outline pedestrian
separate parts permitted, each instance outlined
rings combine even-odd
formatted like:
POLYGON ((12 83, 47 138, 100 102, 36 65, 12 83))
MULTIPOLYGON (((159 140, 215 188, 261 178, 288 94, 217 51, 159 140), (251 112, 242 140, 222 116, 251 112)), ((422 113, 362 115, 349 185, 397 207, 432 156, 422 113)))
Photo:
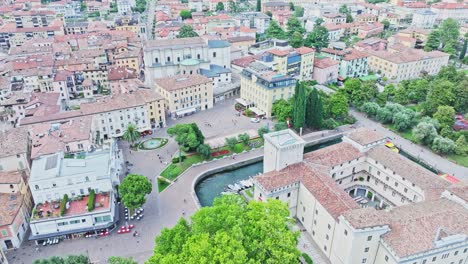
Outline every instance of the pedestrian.
POLYGON ((185 215, 185 211, 183 209, 182 214, 184 217, 185 215))
POLYGON ((184 203, 186 203, 186 199, 183 199, 184 203))

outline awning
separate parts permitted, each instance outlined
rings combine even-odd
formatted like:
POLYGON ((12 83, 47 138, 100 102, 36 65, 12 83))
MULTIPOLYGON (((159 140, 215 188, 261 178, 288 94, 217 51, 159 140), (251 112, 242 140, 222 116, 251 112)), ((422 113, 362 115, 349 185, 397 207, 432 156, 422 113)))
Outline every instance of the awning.
POLYGON ((176 115, 179 116, 183 116, 183 115, 196 112, 196 108, 194 107, 186 109, 183 110, 177 111, 176 110, 176 115))
POLYGON ((238 103, 242 105, 247 107, 248 106, 252 104, 252 102, 246 100, 241 98, 237 98, 236 101, 238 103))
POLYGON ((265 113, 266 112, 262 111, 259 109, 255 107, 250 107, 252 108, 248 108, 255 113, 257 115, 264 115, 265 113))

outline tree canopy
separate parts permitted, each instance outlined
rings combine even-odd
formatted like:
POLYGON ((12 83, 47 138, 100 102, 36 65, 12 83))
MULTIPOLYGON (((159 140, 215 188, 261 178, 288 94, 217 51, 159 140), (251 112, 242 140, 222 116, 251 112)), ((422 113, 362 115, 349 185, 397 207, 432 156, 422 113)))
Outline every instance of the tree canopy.
POLYGON ((298 18, 294 16, 291 16, 288 20, 286 25, 287 27, 287 32, 289 36, 291 36, 296 32, 297 32, 302 35, 301 36, 305 33, 305 29, 302 25, 298 18))
POLYGON ((265 32, 267 37, 270 38, 285 39, 287 38, 286 33, 279 25, 275 20, 271 20, 269 26, 265 32))
POLYGON ((323 48, 328 46, 329 42, 328 30, 324 27, 320 25, 316 25, 318 26, 315 26, 314 30, 308 34, 305 40, 304 45, 308 47, 312 47, 318 50, 319 51, 323 48))
POLYGON ((136 141, 140 138, 140 132, 139 132, 134 124, 130 123, 125 130, 123 135, 123 139, 133 144, 136 141))
POLYGON ((121 198, 124 205, 129 208, 134 209, 141 207, 146 201, 146 195, 151 193, 152 189, 152 185, 150 181, 144 176, 135 174, 128 174, 124 179, 119 186, 118 191, 119 189, 119 194, 121 198))
POLYGON ((32 263, 34 264, 87 264, 89 263, 89 259, 87 256, 83 255, 71 255, 64 257, 54 256, 47 259, 44 259, 36 260, 32 263))
POLYGON ((224 3, 222 2, 218 2, 216 6, 216 11, 223 11, 225 10, 224 3))
POLYGON ((190 25, 185 24, 180 28, 179 33, 177 36, 177 38, 184 38, 197 37, 198 35, 194 30, 192 26, 190 25))
POLYGON ((291 101, 291 100, 288 101, 284 99, 280 99, 273 103, 272 110, 272 112, 275 117, 278 121, 286 121, 287 118, 291 116, 293 108, 291 101))
POLYGON ((247 204, 238 196, 226 195, 221 198, 216 198, 212 207, 205 207, 196 212, 188 223, 183 217, 172 229, 165 228, 155 240, 154 254, 147 262, 148 264, 197 263, 229 263, 233 264, 254 263, 297 263, 300 253, 296 247, 298 240, 299 233, 290 231, 287 225, 290 221, 287 206, 282 202, 275 200, 264 202, 253 201, 247 204))
POLYGON ((291 47, 296 48, 302 47, 304 42, 303 36, 298 32, 294 32, 291 36, 289 41, 289 45, 291 45, 291 47))
POLYGON ((192 12, 189 10, 181 10, 180 13, 180 17, 183 19, 181 20, 190 19, 192 18, 192 12))
POLYGON ((174 126, 169 128, 167 131, 170 136, 175 136, 175 140, 179 146, 182 151, 191 151, 195 150, 199 145, 204 143, 204 136, 195 123, 189 124, 178 124, 174 126))

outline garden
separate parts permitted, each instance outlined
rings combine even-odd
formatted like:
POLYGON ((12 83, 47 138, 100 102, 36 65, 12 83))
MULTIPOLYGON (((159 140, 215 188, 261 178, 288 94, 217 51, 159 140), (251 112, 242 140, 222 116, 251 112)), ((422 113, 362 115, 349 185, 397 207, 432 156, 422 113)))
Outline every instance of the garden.
MULTIPOLYGON (((359 100, 355 99, 351 93, 351 102, 356 108, 365 113, 371 118, 381 123, 389 129, 397 133, 407 140, 426 146, 437 154, 441 155, 457 164, 468 167, 468 146, 467 142, 468 132, 466 128, 455 126, 456 122, 468 119, 468 79, 465 73, 452 66, 446 66, 436 76, 425 76, 418 79, 401 81, 398 85, 389 84, 385 86, 382 93, 368 93, 359 100)), ((363 83, 359 81, 349 79, 345 84, 351 91, 363 83)))
POLYGON ((158 186, 160 192, 169 186, 171 181, 175 180, 180 175, 194 164, 219 159, 223 157, 248 151, 254 148, 260 148, 263 144, 262 136, 269 131, 264 128, 259 129, 259 133, 260 137, 252 138, 247 134, 241 134, 236 137, 230 137, 225 139, 225 145, 218 148, 212 149, 206 144, 204 144, 204 136, 195 123, 191 124, 178 124, 168 129, 169 135, 173 136, 179 145, 179 155, 173 158, 170 164, 160 173, 160 177, 158 179, 158 186))

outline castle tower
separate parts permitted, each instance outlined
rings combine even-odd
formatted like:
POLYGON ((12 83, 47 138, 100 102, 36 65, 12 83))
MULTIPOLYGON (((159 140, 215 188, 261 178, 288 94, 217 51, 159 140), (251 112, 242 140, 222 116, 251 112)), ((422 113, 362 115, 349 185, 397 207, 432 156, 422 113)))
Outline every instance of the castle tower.
POLYGON ((264 159, 263 172, 266 173, 270 171, 277 170, 281 170, 289 165, 297 163, 303 161, 303 156, 305 141, 300 137, 293 131, 289 129, 284 130, 270 133, 264 135, 264 159))

